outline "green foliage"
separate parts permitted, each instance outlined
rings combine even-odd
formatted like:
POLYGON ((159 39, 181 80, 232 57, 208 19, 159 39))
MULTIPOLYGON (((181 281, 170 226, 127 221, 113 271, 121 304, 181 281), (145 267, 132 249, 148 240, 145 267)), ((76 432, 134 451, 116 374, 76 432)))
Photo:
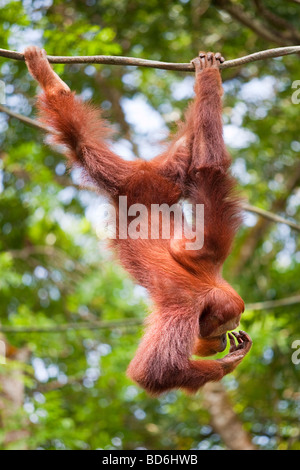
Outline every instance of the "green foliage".
MULTIPOLYGON (((89 206, 97 207, 102 200, 86 191, 79 191, 65 167, 62 156, 44 145, 40 132, 2 114, 0 118, 0 321, 2 326, 53 328, 69 323, 138 319, 144 318, 149 307, 147 298, 109 256, 106 248, 98 243, 94 226, 88 218, 89 206)), ((142 332, 139 326, 109 329, 89 330, 68 330, 62 333, 6 333, 6 339, 17 350, 30 349, 29 364, 12 358, 2 365, 0 383, 17 369, 24 384, 24 406, 15 410, 1 423, 0 448, 87 449, 193 449, 225 448, 224 443, 211 427, 209 415, 203 404, 201 391, 196 397, 187 397, 179 392, 172 392, 159 399, 151 399, 127 378, 125 372, 142 332), (8 432, 26 429, 26 437, 7 443, 8 432)), ((22 50, 25 43, 35 42, 54 55, 121 55, 176 62, 189 62, 199 50, 221 50, 229 60, 275 45, 267 43, 213 4, 200 15, 198 2, 187 1, 130 0, 27 2, 2 0, 0 15, 1 47, 22 50)), ((232 149, 234 167, 243 193, 250 203, 268 210, 280 197, 287 200, 278 210, 296 219, 299 215, 299 192, 286 193, 286 184, 294 175, 300 149, 298 117, 300 108, 291 102, 291 83, 300 77, 299 59, 294 56, 250 64, 238 71, 231 69, 224 71, 225 95, 224 122, 248 129, 254 139, 232 149), (244 85, 255 83, 255 79, 261 81, 246 94, 244 85), (272 92, 255 94, 265 87, 272 92)), ((242 326, 253 337, 254 345, 251 353, 234 373, 223 380, 237 413, 260 449, 299 449, 299 367, 291 362, 293 340, 300 338, 299 305, 289 307, 258 312, 249 310, 244 314, 242 326)), ((54 67, 77 92, 88 92, 96 103, 103 106, 109 119, 118 124, 121 137, 128 140, 129 132, 122 120, 122 110, 118 105, 120 98, 133 99, 142 96, 148 104, 162 113, 171 129, 187 105, 187 98, 175 98, 173 91, 186 76, 164 71, 103 66, 59 66, 54 67)), ((294 232, 281 225, 272 224, 256 246, 250 260, 232 281, 248 303, 294 295, 299 289, 300 266, 299 243, 294 232)), ((5 81, 8 105, 24 114, 32 114, 36 86, 23 63, 0 58, 0 79, 5 81)), ((225 274, 230 278, 249 234, 250 219, 239 233, 232 255, 226 264, 225 274)), ((297 3, 269 1, 268 6, 296 27, 299 13, 297 3)), ((236 1, 236 5, 252 9, 252 2, 236 1)), ((139 144, 143 137, 131 129, 133 140, 139 144)))

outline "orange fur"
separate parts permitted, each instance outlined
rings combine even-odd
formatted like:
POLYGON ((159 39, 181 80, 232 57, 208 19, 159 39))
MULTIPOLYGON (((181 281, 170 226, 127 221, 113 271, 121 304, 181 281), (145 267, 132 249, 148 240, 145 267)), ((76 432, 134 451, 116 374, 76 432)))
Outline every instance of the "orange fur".
POLYGON ((201 250, 189 251, 184 248, 185 244, 163 239, 116 239, 113 244, 122 264, 139 283, 149 290, 156 310, 148 318, 146 331, 135 356, 128 368, 128 375, 150 393, 155 395, 173 388, 182 388, 193 393, 206 382, 219 380, 236 366, 241 359, 215 360, 196 361, 189 358, 194 353, 205 355, 224 350, 224 332, 214 337, 214 332, 234 319, 239 319, 244 307, 242 299, 221 276, 222 265, 230 252, 232 241, 241 220, 239 201, 233 193, 235 183, 229 172, 230 158, 225 148, 222 133, 222 86, 216 58, 195 59, 196 74, 195 99, 188 109, 185 122, 167 151, 150 161, 125 162, 111 151, 105 141, 107 126, 92 106, 79 100, 54 73, 48 62, 44 51, 32 47, 25 50, 25 59, 30 72, 41 83, 44 93, 37 98, 41 121, 53 129, 53 141, 66 146, 68 159, 82 167, 88 176, 101 190, 105 190, 118 209, 118 196, 128 196, 128 205, 137 203, 146 205, 166 203, 170 206, 184 197, 194 204, 205 204, 204 246, 201 250))

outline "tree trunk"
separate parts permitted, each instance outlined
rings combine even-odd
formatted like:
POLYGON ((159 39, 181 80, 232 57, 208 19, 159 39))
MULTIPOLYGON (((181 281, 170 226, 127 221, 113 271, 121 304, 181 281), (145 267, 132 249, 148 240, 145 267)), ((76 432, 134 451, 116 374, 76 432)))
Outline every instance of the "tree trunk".
POLYGON ((251 438, 244 429, 242 424, 238 417, 234 411, 223 386, 220 382, 215 383, 210 383, 206 384, 203 390, 204 394, 204 399, 205 405, 210 413, 211 417, 211 424, 215 432, 219 434, 228 449, 233 450, 256 450, 256 447, 251 443, 251 438))

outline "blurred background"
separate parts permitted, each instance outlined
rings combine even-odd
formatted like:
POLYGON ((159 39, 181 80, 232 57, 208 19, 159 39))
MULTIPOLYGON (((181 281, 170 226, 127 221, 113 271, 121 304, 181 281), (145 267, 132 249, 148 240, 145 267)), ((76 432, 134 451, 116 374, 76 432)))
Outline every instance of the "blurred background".
MULTIPOLYGON (((254 343, 251 352, 234 373, 224 378, 221 384, 209 384, 195 396, 186 396, 178 390, 153 400, 128 379, 125 372, 142 334, 142 322, 152 305, 145 290, 134 284, 114 260, 101 238, 103 227, 101 208, 102 198, 88 189, 79 189, 80 172, 68 170, 63 156, 45 145, 42 130, 2 111, 0 115, 0 340, 6 356, 0 365, 0 449, 300 449, 299 428, 300 406, 300 356, 295 349, 300 339, 300 254, 297 230, 248 211, 223 273, 248 304, 240 326, 251 335, 254 343), (283 298, 282 306, 275 302, 283 298)), ((21 52, 30 44, 44 47, 50 55, 119 55, 174 62, 189 62, 199 50, 221 52, 227 60, 269 48, 300 44, 299 16, 300 6, 298 0, 213 0, 85 0, 71 1, 49 0, 0 1, 0 44, 2 48, 21 52)), ((300 78, 300 56, 291 55, 224 70, 224 130, 226 142, 233 157, 233 170, 245 200, 251 205, 277 214, 297 223, 300 210, 300 170, 299 105, 292 103, 293 83, 300 78)), ((55 65, 55 69, 74 91, 100 106, 115 130, 114 149, 126 159, 151 158, 159 153, 193 95, 194 74, 132 67, 96 65, 55 65)), ((0 79, 5 85, 5 101, 0 109, 34 118, 34 104, 37 85, 29 75, 24 62, 0 58, 0 79)))

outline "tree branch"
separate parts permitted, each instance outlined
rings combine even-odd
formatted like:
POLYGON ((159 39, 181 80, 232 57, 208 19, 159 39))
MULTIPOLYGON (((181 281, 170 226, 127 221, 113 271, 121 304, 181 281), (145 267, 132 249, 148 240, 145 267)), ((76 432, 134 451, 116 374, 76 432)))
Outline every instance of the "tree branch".
POLYGON ((300 232, 300 225, 294 222, 288 220, 269 211, 264 210, 254 206, 247 204, 243 204, 243 209, 248 212, 254 213, 264 218, 277 223, 281 223, 289 226, 293 229, 300 232))
MULTIPOLYGON (((153 68, 186 72, 194 72, 194 65, 191 63, 179 63, 163 62, 131 57, 97 55, 95 56, 76 56, 72 57, 68 56, 47 56, 50 63, 57 64, 86 64, 90 63, 97 64, 117 65, 128 66, 137 66, 153 68)), ((225 61, 224 63, 220 65, 220 69, 225 69, 242 65, 256 61, 278 57, 293 54, 300 53, 300 48, 299 44, 294 46, 290 46, 264 50, 239 58, 225 61)), ((0 49, 0 56, 20 61, 24 61, 24 54, 18 52, 2 49, 0 49)))
MULTIPOLYGON (((278 31, 268 29, 266 25, 254 18, 246 12, 243 8, 236 4, 234 4, 227 0, 216 0, 216 5, 228 13, 234 18, 244 25, 246 26, 256 33, 261 38, 270 42, 281 45, 285 45, 287 41, 287 38, 281 36, 278 31)), ((293 44, 293 41, 288 41, 292 44, 293 44)))
POLYGON ((11 117, 15 118, 33 127, 44 131, 49 132, 49 129, 44 126, 38 122, 38 121, 12 111, 8 108, 7 107, 0 104, 0 112, 4 112, 5 113, 11 117))
POLYGON ((287 298, 279 299, 278 299, 260 302, 246 304, 246 309, 249 310, 258 310, 271 309, 281 307, 288 306, 300 303, 300 295, 295 295, 287 298))
POLYGON ((141 319, 133 318, 129 318, 129 319, 111 322, 100 321, 88 322, 72 322, 53 326, 35 327, 21 327, 0 326, 0 332, 7 333, 58 333, 65 332, 69 330, 94 330, 105 329, 124 328, 141 325, 144 321, 141 319))
MULTIPOLYGON (((249 229, 246 240, 245 239, 238 258, 232 269, 232 275, 238 277, 252 257, 254 252, 258 245, 262 242, 263 238, 270 228, 271 220, 270 216, 259 219, 255 225, 249 229)), ((271 206, 271 213, 284 211, 289 198, 294 189, 299 185, 300 177, 300 166, 299 162, 296 162, 286 183, 284 193, 280 195, 280 197, 274 200, 271 206)))
POLYGON ((213 428, 221 437, 228 449, 233 450, 256 450, 256 447, 252 444, 250 435, 245 430, 238 416, 234 411, 224 388, 222 384, 219 382, 217 383, 210 383, 206 384, 203 390, 204 396, 204 402, 211 416, 211 424, 213 428))
POLYGON ((265 6, 261 0, 253 0, 256 8, 259 14, 265 18, 269 23, 284 30, 283 33, 286 37, 288 37, 293 41, 300 42, 300 34, 298 30, 293 27, 293 25, 283 18, 267 8, 265 6))
MULTIPOLYGON (((291 228, 300 232, 300 225, 292 221, 290 221, 269 211, 264 210, 248 204, 243 204, 243 208, 245 211, 254 213, 259 215, 264 218, 277 223, 281 223, 290 226, 291 228)), ((51 130, 41 124, 36 120, 27 117, 12 111, 8 108, 0 104, 0 112, 4 112, 11 117, 16 118, 25 123, 33 127, 37 128, 46 132, 50 132, 51 130)), ((80 189, 85 190, 93 191, 98 192, 97 188, 93 186, 80 186, 80 189)), ((79 187, 73 183, 72 183, 72 186, 79 187)), ((63 184, 63 181, 57 181, 62 184, 63 184)))
MULTIPOLYGON (((143 325, 144 321, 138 318, 129 318, 124 320, 109 322, 104 321, 82 322, 74 322, 52 326, 34 327, 10 326, 0 326, 0 332, 7 333, 23 333, 27 334, 32 333, 58 333, 65 332, 69 330, 98 330, 105 329, 124 328, 143 325)), ((296 304, 300 304, 300 295, 296 293, 296 295, 286 298, 246 304, 245 309, 248 310, 261 310, 277 308, 296 304)))

